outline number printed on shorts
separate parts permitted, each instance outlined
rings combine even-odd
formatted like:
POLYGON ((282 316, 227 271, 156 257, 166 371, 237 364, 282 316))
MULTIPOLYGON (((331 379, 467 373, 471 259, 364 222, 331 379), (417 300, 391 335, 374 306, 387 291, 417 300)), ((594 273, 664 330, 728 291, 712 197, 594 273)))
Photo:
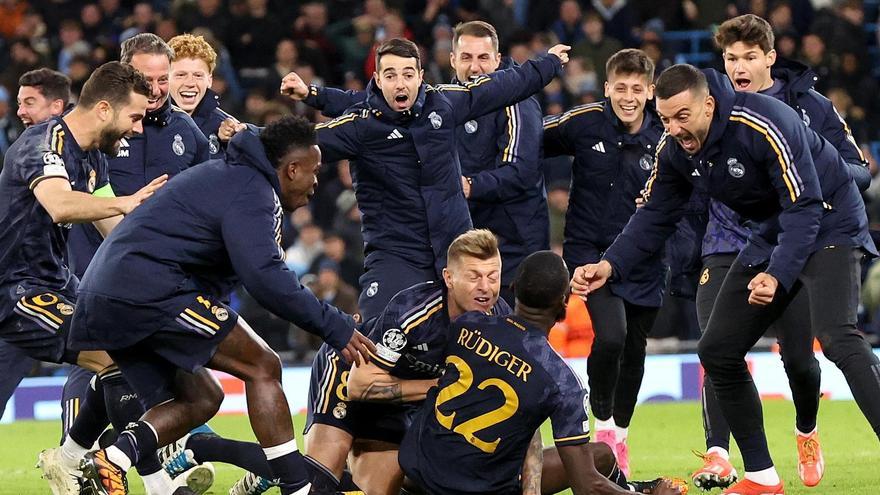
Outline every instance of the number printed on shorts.
POLYGON ((454 426, 456 415, 456 411, 446 414, 439 409, 443 404, 470 391, 473 384, 473 373, 469 365, 458 356, 451 355, 446 358, 446 363, 454 365, 459 373, 459 379, 440 390, 435 405, 436 420, 444 427, 463 436, 468 443, 489 454, 494 453, 501 439, 497 438, 491 441, 485 441, 477 437, 476 433, 506 420, 513 416, 519 407, 519 398, 513 387, 503 380, 496 378, 491 378, 484 380, 477 385, 478 390, 483 391, 490 387, 498 388, 506 400, 501 406, 471 419, 465 420, 454 426))

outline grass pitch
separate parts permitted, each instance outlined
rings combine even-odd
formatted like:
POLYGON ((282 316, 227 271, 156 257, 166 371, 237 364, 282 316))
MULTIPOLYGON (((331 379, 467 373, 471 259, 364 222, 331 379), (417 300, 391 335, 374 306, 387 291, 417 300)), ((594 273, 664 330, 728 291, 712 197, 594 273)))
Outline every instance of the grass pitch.
MULTIPOLYGON (((880 451, 877 439, 853 402, 822 401, 819 423, 826 464, 826 476, 818 487, 811 489, 803 487, 797 476, 793 408, 790 402, 778 400, 765 402, 765 421, 770 445, 777 467, 785 481, 787 494, 835 495, 852 494, 866 495, 880 493, 880 476, 877 465, 880 451)), ((661 474, 688 478, 691 471, 698 467, 699 461, 690 451, 704 449, 699 403, 676 403, 672 404, 649 404, 638 407, 630 433, 630 449, 635 479, 649 479, 661 474)), ((21 422, 10 425, 0 425, 0 494, 44 494, 50 492, 34 466, 40 450, 57 444, 61 425, 56 422, 21 422)), ((225 416, 217 418, 210 423, 215 430, 227 437, 245 440, 254 439, 245 416, 225 416)), ((217 480, 211 493, 224 495, 243 471, 228 465, 217 465, 217 480)), ((134 473, 130 479, 131 494, 144 494, 140 481, 134 473)), ((733 463, 742 475, 742 463, 735 451, 733 463)), ((303 414, 296 417, 297 430, 301 431, 303 414)), ((547 424, 543 428, 546 446, 549 440, 549 430, 547 424)), ((691 494, 700 492, 691 486, 691 494)), ((268 492, 277 495, 278 489, 268 492)))

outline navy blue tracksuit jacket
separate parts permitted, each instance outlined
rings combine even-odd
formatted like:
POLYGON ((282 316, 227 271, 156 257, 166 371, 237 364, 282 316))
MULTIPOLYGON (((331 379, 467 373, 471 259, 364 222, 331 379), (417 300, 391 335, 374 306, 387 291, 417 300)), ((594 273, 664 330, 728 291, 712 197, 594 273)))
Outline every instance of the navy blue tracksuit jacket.
MULTIPOLYGON (((362 214, 365 245, 365 267, 369 270, 372 258, 380 253, 388 253, 419 269, 433 269, 439 279, 446 264, 446 250, 455 237, 473 227, 461 187, 462 170, 459 158, 458 128, 468 122, 526 99, 551 81, 561 70, 560 59, 551 55, 517 67, 482 76, 464 84, 422 85, 413 108, 404 112, 396 112, 389 107, 380 91, 372 82, 368 85, 366 98, 349 108, 345 114, 329 122, 316 126, 324 162, 350 159, 357 200, 362 214)), ((313 87, 307 102, 331 115, 339 110, 339 101, 357 101, 358 94, 313 87)))
MULTIPOLYGON (((503 264, 502 283, 506 286, 513 282, 517 268, 525 257, 536 251, 549 249, 549 220, 541 161, 542 135, 542 110, 536 99, 531 97, 518 103, 468 121, 456 129, 459 156, 463 175, 470 179, 471 186, 468 204, 474 227, 490 229, 498 238, 503 264)), ((513 62, 505 57, 499 69, 503 70, 513 66, 513 62)))
POLYGON ((649 201, 635 215, 604 257, 614 266, 615 276, 624 277, 641 260, 660 249, 681 216, 696 183, 704 186, 707 193, 756 225, 738 260, 748 266, 766 267, 764 271, 775 277, 785 290, 790 290, 810 255, 818 250, 831 245, 861 247, 871 253, 877 254, 867 230, 867 218, 863 203, 851 174, 833 145, 803 124, 799 114, 784 103, 770 96, 735 91, 725 75, 709 69, 706 73, 716 106, 708 136, 697 154, 691 157, 667 134, 658 146, 657 163, 648 184, 649 201))
MULTIPOLYGON (((175 175, 191 166, 209 160, 209 142, 187 113, 172 105, 169 99, 161 109, 148 113, 143 122, 144 133, 123 140, 116 157, 108 159, 110 183, 116 196, 131 195, 162 174, 175 175)), ((69 265, 74 274, 81 278, 103 239, 99 232, 90 224, 79 224, 72 227, 68 242, 69 265)))
MULTIPOLYGON (((871 184, 871 177, 867 162, 846 123, 834 108, 831 101, 813 89, 818 78, 814 72, 806 66, 797 62, 779 58, 770 72, 775 84, 763 93, 783 101, 799 113, 805 125, 809 127, 831 143, 837 150, 849 169, 859 189, 863 191, 871 184)), ((749 233, 748 227, 742 224, 740 217, 728 208, 716 201, 712 201, 709 210, 709 221, 703 241, 702 256, 737 253, 745 246, 749 233)))
MULTIPOLYGON (((561 114, 547 117, 544 121, 544 151, 546 156, 571 155, 575 157, 572 167, 572 185, 566 218, 563 256, 570 270, 584 264, 597 262, 623 229, 636 209, 635 202, 650 175, 653 166, 655 149, 663 131, 663 127, 650 105, 645 109, 643 126, 637 134, 629 134, 621 125, 612 108, 610 101, 605 101, 577 106, 561 114)), ((654 307, 660 306, 665 285, 666 268, 662 261, 662 253, 658 252, 640 263, 630 271, 630 275, 610 285, 611 292, 633 304, 654 307)))
MULTIPOLYGON (((180 295, 196 292, 223 299, 240 283, 266 309, 308 331, 320 336, 332 347, 342 350, 349 341, 355 327, 353 319, 325 302, 319 300, 299 282, 295 273, 286 268, 280 243, 280 231, 283 212, 279 198, 280 186, 275 168, 267 159, 257 133, 251 129, 235 135, 227 149, 227 160, 211 160, 182 172, 121 222, 100 246, 79 287, 79 293, 121 300, 165 315, 180 295)), ((157 331, 154 322, 137 319, 120 328, 94 330, 71 336, 71 344, 81 349, 116 349, 128 347, 157 331)))
POLYGON ((222 122, 226 119, 233 117, 219 107, 219 95, 209 88, 198 106, 195 108, 191 117, 197 126, 208 139, 210 159, 218 158, 222 159, 225 155, 225 144, 220 141, 217 133, 222 122))

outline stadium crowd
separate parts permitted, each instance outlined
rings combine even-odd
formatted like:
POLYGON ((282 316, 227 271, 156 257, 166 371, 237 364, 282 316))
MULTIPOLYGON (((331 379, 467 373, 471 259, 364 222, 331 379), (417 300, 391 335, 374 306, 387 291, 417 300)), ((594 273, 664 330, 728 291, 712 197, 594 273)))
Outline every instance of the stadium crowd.
MULTIPOLYGON (((74 493, 83 482, 97 493, 127 493, 125 472, 136 467, 150 493, 190 493, 214 471, 209 461, 233 463, 248 471, 229 493, 256 493, 274 484, 287 494, 335 492, 346 485, 346 456, 356 484, 370 493, 398 493, 406 477, 423 491, 470 491, 480 472, 447 480, 434 461, 466 451, 504 461, 478 492, 619 493, 641 488, 629 478, 628 432, 644 370, 646 348, 675 350, 692 341, 707 375, 703 400, 707 449, 692 481, 701 488, 734 486, 724 493, 785 493, 764 438, 760 403, 743 357, 765 335, 779 344, 795 402, 799 476, 807 487, 820 483, 825 469, 816 429, 820 372, 813 341, 843 372, 867 420, 880 433, 878 361, 861 331, 873 331, 880 301, 880 265, 862 262, 877 255, 868 224, 880 214, 880 186, 872 143, 880 143, 880 110, 875 73, 877 4, 855 0, 683 1, 659 13, 650 1, 336 1, 55 2, 0 1, 0 148, 6 162, 0 185, 5 190, 3 343, 4 393, 10 393, 32 359, 78 365, 64 388, 62 445, 42 452, 39 464, 54 493, 74 493), (223 394, 209 368, 243 379, 257 444, 223 439, 204 424, 218 409, 223 394), (305 456, 298 454, 275 351, 288 361, 312 363, 305 456), (506 406, 458 424, 439 407, 450 400, 462 412, 475 375, 502 392, 506 406), (589 394, 548 343, 566 356, 588 354, 589 394), (556 446, 544 450, 531 433, 552 417, 556 446), (732 434, 743 455, 745 476, 740 482, 727 454, 732 434), (503 424, 494 443, 473 434, 503 424), (109 422, 113 427, 99 450, 88 452, 109 422)), ((642 493, 687 493, 683 482, 657 478, 642 493)))
MULTIPOLYGON (((453 79, 450 61, 452 26, 461 21, 484 19, 498 27, 501 51, 520 63, 544 51, 558 41, 572 46, 572 60, 562 76, 537 95, 544 115, 558 114, 571 106, 601 100, 605 59, 625 46, 644 49, 660 70, 680 61, 721 68, 721 59, 707 34, 723 20, 745 12, 767 17, 774 30, 778 54, 810 65, 819 77, 815 88, 830 98, 876 170, 870 144, 880 140, 880 106, 874 98, 858 98, 879 90, 872 61, 878 59, 875 20, 878 13, 877 2, 853 0, 797 0, 763 1, 685 0, 657 12, 654 2, 609 0, 530 2, 526 0, 329 1, 275 2, 268 0, 218 0, 133 2, 106 0, 96 2, 4 0, 0 8, 0 155, 22 131, 15 96, 21 74, 40 67, 56 68, 71 77, 74 100, 86 78, 99 65, 117 57, 119 42, 141 32, 153 32, 166 40, 186 31, 204 36, 219 55, 211 89, 219 94, 222 108, 243 121, 264 125, 289 114, 304 115, 316 122, 325 119, 318 111, 276 94, 282 76, 294 70, 308 83, 361 90, 374 70, 374 49, 385 39, 399 36, 414 40, 423 52, 426 83, 445 83, 453 79)), ((295 211, 285 220, 283 241, 289 266, 321 297, 352 313, 357 307, 358 278, 364 271, 360 219, 346 159, 323 167, 316 196, 308 207, 295 211)), ((246 293, 238 293, 237 304, 287 362, 311 362, 318 342, 261 309, 246 293)), ((561 252, 570 178, 570 158, 563 157, 544 160, 552 247, 561 252)), ((680 350, 679 340, 694 340, 699 337, 692 317, 662 318, 649 341, 651 350, 680 350)), ((589 323, 578 317, 555 330, 553 340, 565 355, 585 355, 592 337, 589 323)), ((876 275, 865 284, 865 329, 874 333, 873 317, 878 307, 876 275)), ((880 218, 880 180, 864 194, 872 222, 880 218)))

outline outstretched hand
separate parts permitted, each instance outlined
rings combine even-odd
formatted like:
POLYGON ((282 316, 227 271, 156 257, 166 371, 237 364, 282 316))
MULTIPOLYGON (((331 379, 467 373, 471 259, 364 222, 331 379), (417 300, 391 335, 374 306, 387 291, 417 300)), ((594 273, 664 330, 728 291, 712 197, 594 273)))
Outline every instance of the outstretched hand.
POLYGON ((165 185, 168 179, 168 174, 164 174, 156 178, 133 194, 129 196, 124 197, 123 208, 123 214, 128 214, 145 201, 159 189, 165 185))
POLYGON ((357 330, 355 330, 348 344, 340 351, 343 357, 347 362, 359 366, 369 362, 369 354, 376 351, 375 344, 357 330))
POLYGON ((572 293, 584 299, 592 292, 602 287, 612 275, 612 266, 608 261, 602 260, 595 264, 589 264, 577 267, 570 282, 572 293))

